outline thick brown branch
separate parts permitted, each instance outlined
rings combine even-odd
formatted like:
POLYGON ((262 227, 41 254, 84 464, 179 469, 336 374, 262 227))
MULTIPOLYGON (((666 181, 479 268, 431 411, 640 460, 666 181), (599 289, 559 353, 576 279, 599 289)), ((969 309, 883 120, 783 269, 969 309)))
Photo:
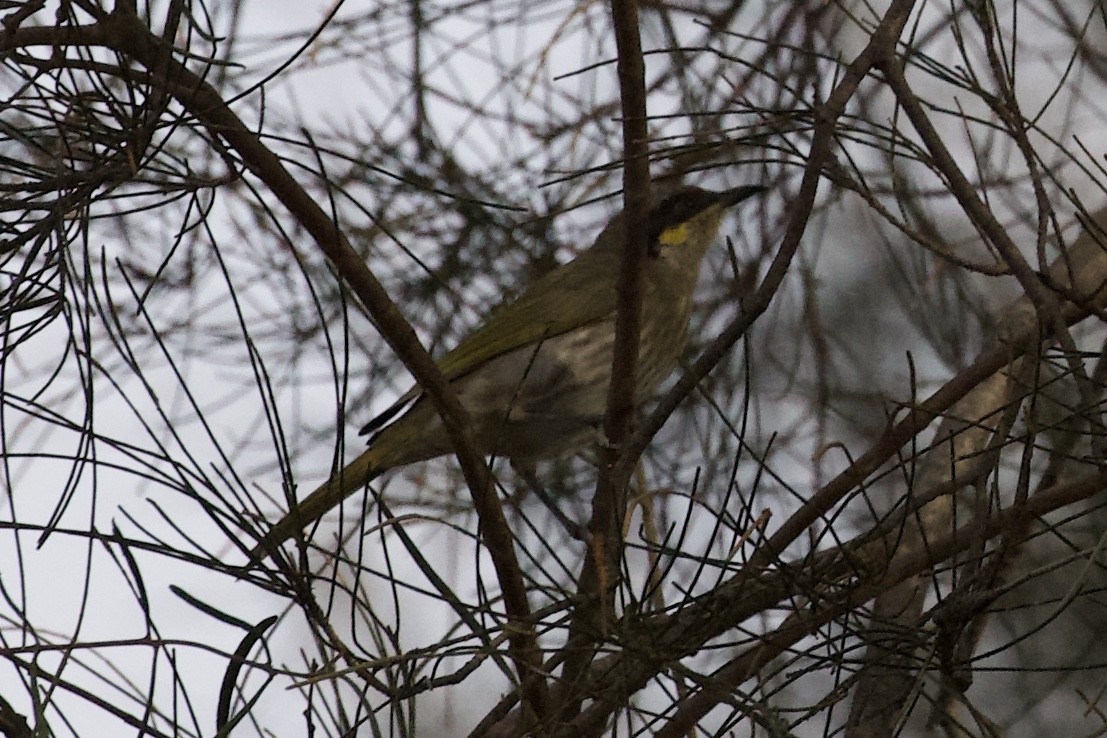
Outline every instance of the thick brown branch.
MULTIPOLYGON (((612 0, 611 7, 618 56, 617 67, 622 102, 624 209, 624 244, 618 284, 618 301, 612 370, 604 426, 607 443, 593 501, 589 530, 591 537, 579 580, 581 599, 570 626, 568 657, 562 671, 562 685, 574 685, 593 658, 592 641, 605 630, 612 604, 608 595, 618 586, 622 549, 621 526, 626 504, 627 464, 619 465, 620 457, 629 458, 622 447, 631 430, 635 406, 636 369, 640 334, 643 268, 647 248, 650 187, 648 135, 644 62, 638 25, 637 0, 612 0)), ((570 687, 562 716, 574 714, 579 708, 579 698, 570 687)))

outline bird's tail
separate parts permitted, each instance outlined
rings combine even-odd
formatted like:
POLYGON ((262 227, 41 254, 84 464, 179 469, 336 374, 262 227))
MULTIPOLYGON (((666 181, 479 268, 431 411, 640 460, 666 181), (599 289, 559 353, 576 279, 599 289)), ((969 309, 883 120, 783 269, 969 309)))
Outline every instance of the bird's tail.
POLYGON ((287 515, 274 524, 251 552, 251 560, 258 561, 275 552, 284 542, 293 537, 298 530, 317 521, 330 510, 338 506, 345 498, 362 489, 382 471, 378 453, 373 448, 369 448, 292 508, 287 515))

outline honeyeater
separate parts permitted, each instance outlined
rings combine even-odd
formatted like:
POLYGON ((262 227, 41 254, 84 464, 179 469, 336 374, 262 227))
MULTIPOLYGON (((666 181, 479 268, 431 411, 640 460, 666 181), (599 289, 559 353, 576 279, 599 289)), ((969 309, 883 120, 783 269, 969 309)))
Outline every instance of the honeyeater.
MULTIPOLYGON (((591 247, 538 279, 517 298, 493 310, 479 327, 436 362, 451 384, 470 417, 474 444, 482 454, 525 462, 555 457, 582 449, 599 438, 611 374, 624 220, 631 218, 648 218, 649 242, 644 271, 635 398, 640 402, 649 399, 661 381, 674 369, 685 347, 698 272, 726 210, 763 189, 759 186, 743 186, 720 193, 686 185, 654 200, 647 212, 620 212, 599 234, 591 247)), ((369 448, 305 498, 267 532, 254 552, 264 556, 388 469, 451 453, 453 447, 433 406, 416 385, 361 430, 370 435, 369 448)))

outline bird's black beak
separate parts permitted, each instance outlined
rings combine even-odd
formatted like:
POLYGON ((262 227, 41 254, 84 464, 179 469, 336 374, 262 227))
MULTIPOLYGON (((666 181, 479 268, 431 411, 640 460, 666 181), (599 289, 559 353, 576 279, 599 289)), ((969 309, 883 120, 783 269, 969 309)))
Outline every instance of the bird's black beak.
POLYGON ((760 185, 746 185, 718 193, 719 197, 718 202, 726 207, 733 206, 748 198, 765 191, 767 188, 760 185))

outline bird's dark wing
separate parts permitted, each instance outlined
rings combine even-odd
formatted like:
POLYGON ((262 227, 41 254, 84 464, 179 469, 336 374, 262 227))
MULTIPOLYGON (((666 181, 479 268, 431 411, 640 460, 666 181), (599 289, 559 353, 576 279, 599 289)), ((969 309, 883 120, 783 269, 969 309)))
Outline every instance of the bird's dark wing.
MULTIPOLYGON (((587 251, 572 261, 553 270, 537 280, 517 298, 493 310, 482 325, 439 359, 438 366, 447 379, 453 380, 465 375, 485 362, 514 350, 608 318, 615 312, 617 303, 615 284, 618 272, 617 254, 587 251)), ((359 433, 365 435, 381 429, 422 393, 417 385, 371 420, 359 433)))
POLYGON ((493 310, 483 325, 443 356, 437 364, 447 378, 452 380, 462 376, 491 359, 509 352, 602 320, 613 314, 617 304, 615 286, 618 264, 610 255, 591 251, 552 271, 536 281, 516 299, 493 310))

